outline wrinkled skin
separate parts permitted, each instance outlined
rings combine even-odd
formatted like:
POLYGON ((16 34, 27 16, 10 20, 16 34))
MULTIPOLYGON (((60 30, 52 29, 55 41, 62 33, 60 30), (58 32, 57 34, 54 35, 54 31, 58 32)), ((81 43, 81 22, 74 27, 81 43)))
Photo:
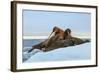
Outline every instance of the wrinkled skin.
POLYGON ((81 44, 88 42, 91 42, 88 40, 84 41, 81 39, 73 37, 72 39, 58 40, 54 41, 56 40, 52 37, 53 39, 48 43, 51 43, 47 46, 46 47, 44 42, 45 42, 45 41, 33 46, 32 45, 32 49, 31 49, 27 52, 30 52, 34 49, 38 49, 44 51, 45 52, 59 48, 67 47, 72 46, 78 45, 81 44))

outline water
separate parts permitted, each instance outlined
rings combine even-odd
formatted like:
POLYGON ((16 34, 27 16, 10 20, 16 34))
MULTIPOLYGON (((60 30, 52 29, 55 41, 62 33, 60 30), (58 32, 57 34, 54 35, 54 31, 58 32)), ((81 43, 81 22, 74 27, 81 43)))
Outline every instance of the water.
POLYGON ((43 41, 43 39, 23 39, 23 47, 31 47, 31 46, 39 43, 43 41))
MULTIPOLYGON (((23 58, 23 60, 22 58, 23 62, 27 60, 31 57, 33 53, 28 53, 28 49, 29 51, 32 47, 32 46, 37 44, 45 40, 43 39, 23 39, 23 50, 22 48, 23 54, 22 52, 23 56, 22 54, 23 58)), ((40 50, 34 50, 34 53, 36 53, 40 50)))

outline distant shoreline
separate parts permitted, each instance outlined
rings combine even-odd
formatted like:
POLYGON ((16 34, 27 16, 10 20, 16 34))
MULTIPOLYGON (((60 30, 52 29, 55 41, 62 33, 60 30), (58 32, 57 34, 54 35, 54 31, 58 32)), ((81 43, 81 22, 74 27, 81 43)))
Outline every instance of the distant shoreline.
MULTIPOLYGON (((49 37, 47 36, 23 36, 23 39, 47 39, 49 37)), ((89 36, 74 36, 80 38, 88 39, 92 38, 89 36)))

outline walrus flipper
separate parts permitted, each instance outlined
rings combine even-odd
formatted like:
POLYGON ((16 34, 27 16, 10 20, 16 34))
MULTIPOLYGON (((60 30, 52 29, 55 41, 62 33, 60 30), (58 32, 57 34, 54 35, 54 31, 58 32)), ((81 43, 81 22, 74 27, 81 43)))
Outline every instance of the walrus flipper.
POLYGON ((32 52, 33 48, 29 50, 28 49, 28 53, 32 52))
POLYGON ((44 46, 44 42, 40 43, 36 45, 34 45, 33 44, 32 49, 29 50, 28 53, 32 52, 32 50, 37 49, 43 50, 41 49, 44 48, 45 44, 44 46))

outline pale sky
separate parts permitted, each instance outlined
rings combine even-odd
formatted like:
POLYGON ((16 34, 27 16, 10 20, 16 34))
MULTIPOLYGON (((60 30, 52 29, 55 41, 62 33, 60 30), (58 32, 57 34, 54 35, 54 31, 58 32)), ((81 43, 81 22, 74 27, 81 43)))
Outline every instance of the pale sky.
POLYGON ((23 35, 46 35, 51 32, 54 26, 58 26, 58 27, 63 29, 64 30, 68 28, 69 28, 73 31, 72 32, 84 33, 82 34, 87 33, 91 33, 91 14, 89 13, 84 13, 80 12, 82 13, 72 12, 62 12, 46 11, 37 11, 27 10, 23 10, 23 35))

